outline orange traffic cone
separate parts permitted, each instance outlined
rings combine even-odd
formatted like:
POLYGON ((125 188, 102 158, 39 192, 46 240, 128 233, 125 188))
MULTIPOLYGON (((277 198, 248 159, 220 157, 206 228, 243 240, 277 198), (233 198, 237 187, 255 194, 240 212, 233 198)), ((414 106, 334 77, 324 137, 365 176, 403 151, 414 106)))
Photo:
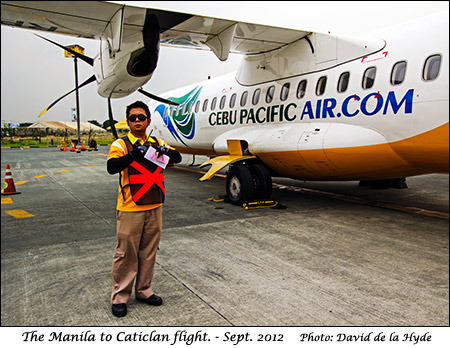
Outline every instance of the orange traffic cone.
POLYGON ((65 143, 64 146, 62 150, 64 152, 68 152, 66 145, 65 143))
POLYGON ((71 152, 75 152, 76 150, 74 142, 72 142, 71 152))
POLYGON ((14 181, 12 177, 12 175, 9 164, 7 164, 6 167, 5 178, 4 189, 1 195, 9 195, 20 194, 20 192, 16 192, 16 187, 15 189, 14 181))
POLYGON ((84 145, 84 140, 82 140, 81 145, 81 151, 86 151, 86 147, 84 145))

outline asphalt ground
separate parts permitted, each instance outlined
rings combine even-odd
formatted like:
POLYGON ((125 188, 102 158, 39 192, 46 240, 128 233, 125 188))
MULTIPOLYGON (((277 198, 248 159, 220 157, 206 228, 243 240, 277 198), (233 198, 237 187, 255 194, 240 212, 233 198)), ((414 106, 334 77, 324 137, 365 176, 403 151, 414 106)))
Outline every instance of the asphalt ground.
POLYGON ((219 176, 201 184, 191 157, 185 157, 180 168, 166 169, 166 199, 163 216, 163 231, 153 283, 154 290, 164 298, 164 306, 152 307, 131 298, 127 317, 117 318, 112 315, 110 306, 111 268, 115 239, 115 209, 119 176, 107 174, 105 164, 108 147, 100 147, 99 151, 78 153, 62 152, 55 148, 1 150, 1 179, 4 183, 6 164, 10 164, 18 195, 2 196, 1 217, 1 326, 221 326, 449 326, 449 188, 448 175, 429 175, 407 179, 409 189, 376 190, 358 187, 357 182, 333 183, 306 183, 290 180, 275 180, 273 198, 282 204, 286 209, 245 209, 230 204, 208 201, 210 197, 219 198, 225 191, 225 179, 219 176))

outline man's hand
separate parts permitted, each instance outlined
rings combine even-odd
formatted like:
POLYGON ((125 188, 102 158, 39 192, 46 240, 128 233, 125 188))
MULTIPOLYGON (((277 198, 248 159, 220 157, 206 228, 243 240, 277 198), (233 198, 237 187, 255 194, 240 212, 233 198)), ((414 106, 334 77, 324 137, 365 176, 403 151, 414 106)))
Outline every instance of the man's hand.
POLYGON ((157 158, 158 157, 161 157, 162 155, 167 154, 168 150, 169 152, 169 147, 165 145, 161 146, 157 146, 155 149, 158 154, 157 158))
POLYGON ((130 153, 134 160, 135 159, 143 158, 148 149, 148 145, 142 145, 138 147, 131 151, 131 153, 130 153))

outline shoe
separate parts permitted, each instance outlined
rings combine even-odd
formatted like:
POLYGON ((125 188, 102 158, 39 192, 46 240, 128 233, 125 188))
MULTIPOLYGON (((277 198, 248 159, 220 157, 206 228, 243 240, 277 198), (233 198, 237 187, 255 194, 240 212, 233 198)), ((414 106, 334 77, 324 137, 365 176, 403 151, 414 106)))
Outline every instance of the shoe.
POLYGON ((144 302, 150 305, 155 306, 159 306, 163 304, 163 299, 159 296, 155 294, 154 294, 149 297, 150 298, 144 299, 135 298, 139 301, 144 302))
POLYGON ((123 304, 113 304, 112 307, 112 312, 114 316, 118 317, 122 317, 126 315, 127 313, 127 304, 125 303, 121 303, 123 304))

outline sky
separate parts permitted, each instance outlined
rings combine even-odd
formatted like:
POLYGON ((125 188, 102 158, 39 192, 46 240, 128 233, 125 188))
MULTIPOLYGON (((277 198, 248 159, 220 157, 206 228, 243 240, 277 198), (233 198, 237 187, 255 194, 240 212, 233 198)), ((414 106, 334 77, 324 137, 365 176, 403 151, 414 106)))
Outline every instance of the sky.
MULTIPOLYGON (((260 1, 256 2, 236 1, 207 2, 203 1, 144 1, 134 2, 122 2, 123 3, 233 20, 302 30, 328 32, 335 34, 356 36, 365 35, 379 29, 448 9, 450 4, 446 1, 416 1, 410 2, 398 1, 332 1, 314 2, 292 1, 260 1)), ((33 31, 7 27, 1 25, 1 123, 8 122, 67 121, 71 120, 71 108, 75 106, 75 94, 70 95, 56 105, 39 119, 37 116, 52 102, 65 93, 74 88, 74 64, 72 58, 65 58, 61 49, 33 35, 33 31)), ((161 47, 158 65, 152 78, 143 88, 151 93, 160 94, 169 90, 205 80, 208 76, 215 77, 237 70, 241 56, 236 54, 231 55, 226 62, 220 62, 212 52, 168 47, 161 47)), ((96 120, 101 124, 108 119, 107 108, 107 100, 97 95, 96 84, 92 83, 80 90, 80 111, 81 121, 96 120)), ((85 48, 85 55, 92 57, 98 55, 98 41, 40 32, 40 34, 63 45, 77 44, 85 48)), ((125 107, 136 100, 151 101, 146 97, 136 92, 126 98, 112 99, 115 120, 119 121, 125 118, 125 107)), ((93 74, 92 67, 79 60, 78 65, 79 84, 93 74)))

